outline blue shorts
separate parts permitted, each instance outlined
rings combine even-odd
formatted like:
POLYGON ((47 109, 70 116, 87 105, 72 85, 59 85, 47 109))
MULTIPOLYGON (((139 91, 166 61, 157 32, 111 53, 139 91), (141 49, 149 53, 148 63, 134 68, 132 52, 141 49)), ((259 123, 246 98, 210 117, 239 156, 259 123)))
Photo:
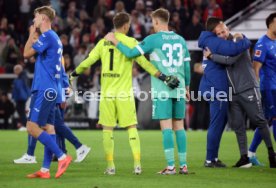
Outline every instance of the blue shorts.
POLYGON ((64 110, 62 109, 61 108, 59 104, 58 103, 55 107, 55 120, 54 125, 55 127, 61 125, 65 124, 64 123, 64 110))
POLYGON ((262 98, 262 102, 263 108, 265 115, 266 119, 268 119, 268 120, 274 117, 276 117, 276 90, 262 90, 261 92, 262 98))
POLYGON ((43 91, 34 91, 36 92, 32 93, 30 107, 30 113, 28 118, 28 122, 29 121, 36 123, 40 126, 44 126, 47 124, 49 124, 54 125, 55 115, 56 97, 53 101, 52 99, 50 100, 45 97, 45 92, 43 91))

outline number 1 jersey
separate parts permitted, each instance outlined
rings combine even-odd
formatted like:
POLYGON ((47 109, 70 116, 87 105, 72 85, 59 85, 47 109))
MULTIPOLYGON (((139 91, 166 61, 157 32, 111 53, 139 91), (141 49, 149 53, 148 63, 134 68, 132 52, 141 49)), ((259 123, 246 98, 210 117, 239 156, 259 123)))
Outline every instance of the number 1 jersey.
MULTIPOLYGON (((112 43, 105 40, 106 39, 101 39, 97 44, 94 49, 90 52, 88 57, 76 68, 76 72, 79 74, 99 60, 101 60, 101 95, 104 97, 126 97, 133 96, 132 79, 132 68, 134 60, 139 61, 143 68, 153 75, 157 72, 157 69, 153 66, 142 56, 135 58, 128 58, 117 49, 112 43)), ((130 48, 134 48, 138 43, 136 39, 129 37, 124 34, 115 32, 116 38, 122 42, 130 48)))

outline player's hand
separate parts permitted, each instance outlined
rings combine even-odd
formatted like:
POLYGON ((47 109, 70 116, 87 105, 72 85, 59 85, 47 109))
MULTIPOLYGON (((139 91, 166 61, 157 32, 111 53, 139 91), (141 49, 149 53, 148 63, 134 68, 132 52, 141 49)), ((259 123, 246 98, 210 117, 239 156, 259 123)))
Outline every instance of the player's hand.
POLYGON ((206 58, 210 57, 212 53, 211 52, 209 48, 207 47, 206 47, 203 52, 205 58, 206 58))
POLYGON ((69 83, 72 88, 73 86, 73 82, 76 78, 76 76, 74 76, 74 71, 70 73, 69 76, 69 83))
POLYGON ((118 41, 116 40, 115 35, 113 32, 108 32, 110 33, 106 34, 104 38, 106 38, 104 39, 111 42, 115 45, 117 45, 118 41))
POLYGON ((67 103, 66 102, 62 102, 60 105, 61 109, 65 109, 67 107, 67 103))
POLYGON ((165 80, 164 81, 165 84, 172 89, 174 89, 178 87, 180 82, 179 81, 177 77, 172 75, 170 76, 166 76, 165 80))
POLYGON ((33 25, 32 24, 29 28, 29 33, 32 37, 36 31, 36 27, 33 25))
POLYGON ((169 87, 172 89, 174 89, 179 86, 179 82, 180 83, 177 77, 172 75, 168 76, 164 75, 166 74, 160 73, 158 76, 158 78, 162 81, 169 87))
POLYGON ((244 36, 240 33, 235 33, 233 37, 236 39, 242 39, 243 37, 244 36))
POLYGON ((190 101, 190 93, 189 89, 186 88, 186 100, 187 102, 190 101))

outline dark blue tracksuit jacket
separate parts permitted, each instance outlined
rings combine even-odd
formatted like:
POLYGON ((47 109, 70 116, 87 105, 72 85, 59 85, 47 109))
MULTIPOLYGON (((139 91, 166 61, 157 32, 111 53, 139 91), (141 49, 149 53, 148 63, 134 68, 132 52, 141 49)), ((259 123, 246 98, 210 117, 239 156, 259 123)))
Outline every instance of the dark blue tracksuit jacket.
MULTIPOLYGON (((207 139, 207 153, 206 160, 210 161, 214 161, 218 157, 218 153, 221 137, 227 121, 227 116, 228 104, 227 100, 219 100, 216 98, 216 94, 221 91, 222 91, 228 94, 228 87, 229 89, 225 66, 216 63, 208 59, 204 59, 202 64, 204 71, 200 84, 199 89, 202 96, 206 92, 210 92, 213 90, 213 95, 210 94, 206 95, 209 99, 210 109, 210 122, 208 130, 207 139)), ((241 53, 246 50, 250 47, 251 43, 247 38, 245 38, 236 42, 225 40, 217 37, 213 32, 203 31, 200 36, 198 42, 199 47, 203 49, 208 47, 213 54, 219 54, 227 56, 235 56, 241 53)))

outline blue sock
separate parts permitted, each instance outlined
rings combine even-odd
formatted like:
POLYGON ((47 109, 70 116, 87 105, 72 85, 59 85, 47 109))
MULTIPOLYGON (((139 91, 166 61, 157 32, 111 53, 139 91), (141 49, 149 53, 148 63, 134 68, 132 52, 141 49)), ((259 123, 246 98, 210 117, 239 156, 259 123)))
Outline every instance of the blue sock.
POLYGON ((274 139, 276 142, 276 120, 273 120, 272 122, 272 126, 274 139))
MULTIPOLYGON (((70 128, 65 125, 64 120, 64 111, 60 108, 56 108, 55 113, 55 124, 54 122, 56 134, 66 139, 72 144, 73 144, 76 149, 78 149, 82 145, 79 141, 78 139, 73 133, 70 128)), ((65 141, 64 142, 65 144, 65 141)))
POLYGON ((78 139, 73 133, 69 127, 67 127, 63 122, 62 124, 56 125, 55 126, 56 133, 62 137, 66 138, 73 146, 77 149, 82 146, 82 145, 78 139))
POLYGON ((64 154, 61 150, 56 143, 56 141, 52 139, 52 138, 47 132, 43 131, 39 136, 38 139, 44 146, 49 147, 47 148, 51 150, 51 152, 55 154, 57 158, 59 158, 64 154))
MULTIPOLYGON (((45 168, 50 169, 50 167, 52 159, 53 154, 49 148, 45 146, 44 149, 44 156, 43 163, 42 167, 45 168)), ((52 134, 50 135, 53 140, 56 140, 56 135, 54 134, 52 134)))
POLYGON ((252 142, 249 148, 249 152, 250 151, 255 153, 258 147, 262 140, 262 137, 261 136, 258 128, 256 128, 252 142))
POLYGON ((167 165, 170 166, 174 166, 175 161, 174 158, 174 144, 173 133, 172 129, 164 129, 163 131, 162 129, 163 137, 163 145, 166 161, 167 159, 167 165))
POLYGON ((33 137, 29 134, 28 135, 28 143, 27 154, 31 156, 34 156, 34 152, 36 147, 37 139, 33 137))

